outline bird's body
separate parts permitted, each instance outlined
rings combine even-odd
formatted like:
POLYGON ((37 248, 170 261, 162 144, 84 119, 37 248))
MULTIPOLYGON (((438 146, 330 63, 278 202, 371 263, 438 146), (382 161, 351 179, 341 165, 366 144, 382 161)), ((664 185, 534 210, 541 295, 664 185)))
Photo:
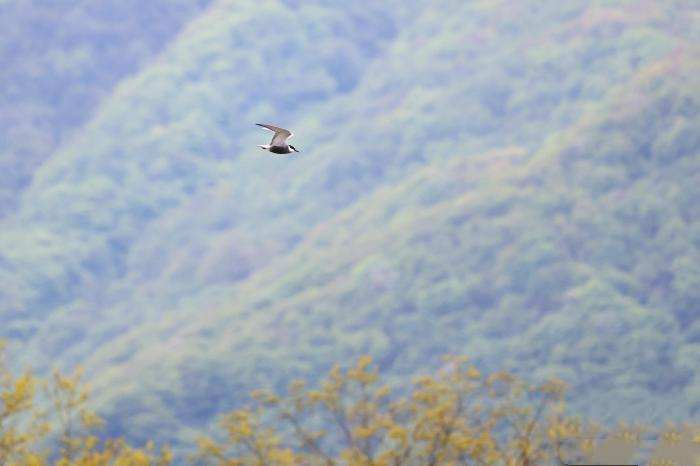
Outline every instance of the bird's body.
POLYGON ((299 152, 294 146, 287 143, 287 139, 295 135, 287 129, 276 127, 271 125, 256 123, 258 125, 275 133, 269 145, 257 145, 262 149, 277 154, 290 154, 295 152, 299 152))

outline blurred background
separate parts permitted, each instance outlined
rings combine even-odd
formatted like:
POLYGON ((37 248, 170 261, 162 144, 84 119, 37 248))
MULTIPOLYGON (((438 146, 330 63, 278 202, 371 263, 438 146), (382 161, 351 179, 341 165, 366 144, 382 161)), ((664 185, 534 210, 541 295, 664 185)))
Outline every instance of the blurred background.
POLYGON ((688 404, 684 417, 695 420, 700 409, 700 4, 694 0, 520 0, 350 0, 0 0, 0 338, 8 342, 8 364, 42 373, 82 366, 92 390, 91 406, 107 419, 107 435, 180 444, 244 401, 252 389, 284 387, 294 377, 314 383, 333 365, 369 353, 395 383, 442 366, 442 353, 467 354, 482 371, 508 370, 535 382, 556 376, 574 387, 577 410, 602 403, 600 394, 612 386, 632 386, 662 395, 683 392, 688 404), (270 134, 253 125, 257 122, 292 128, 298 155, 277 157, 254 147, 269 142, 270 134))

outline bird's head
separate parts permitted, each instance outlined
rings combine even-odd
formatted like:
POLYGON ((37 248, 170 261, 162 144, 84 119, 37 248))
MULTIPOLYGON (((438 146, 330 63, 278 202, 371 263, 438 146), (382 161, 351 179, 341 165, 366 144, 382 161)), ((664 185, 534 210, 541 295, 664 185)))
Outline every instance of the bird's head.
POLYGON ((293 145, 289 145, 289 147, 292 151, 296 152, 300 152, 300 151, 296 149, 293 145))

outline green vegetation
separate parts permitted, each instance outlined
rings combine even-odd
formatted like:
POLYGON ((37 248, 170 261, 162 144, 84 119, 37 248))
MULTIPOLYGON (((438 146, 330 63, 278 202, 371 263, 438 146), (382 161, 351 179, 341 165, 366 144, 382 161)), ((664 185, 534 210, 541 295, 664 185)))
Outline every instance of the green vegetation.
POLYGON ((121 79, 136 72, 159 52, 191 16, 204 8, 211 0, 152 1, 145 5, 138 1, 110 0, 101 2, 98 8, 85 2, 43 2, 35 0, 10 0, 0 3, 0 55, 3 69, 0 75, 0 218, 16 207, 20 192, 31 182, 33 173, 43 161, 72 136, 94 113, 101 100, 110 94, 114 85, 121 79))
POLYGON ((172 456, 166 447, 159 453, 155 453, 153 443, 149 442, 144 449, 131 448, 121 439, 100 439, 97 435, 104 421, 87 407, 88 393, 87 387, 81 382, 82 374, 79 370, 69 377, 55 371, 49 380, 42 380, 27 370, 17 377, 6 367, 4 357, 4 345, 0 341, 0 464, 7 466, 112 466, 120 465, 141 466, 166 466, 172 462, 172 456))
MULTIPOLYGON (((418 371, 434 371, 436 357, 442 353, 471 354, 481 371, 510 370, 536 384, 555 376, 574 386, 593 388, 632 384, 654 390, 685 389, 694 415, 700 414, 700 320, 700 64, 700 7, 691 1, 506 2, 410 1, 363 2, 226 1, 186 2, 155 31, 138 25, 146 16, 135 6, 123 7, 133 21, 103 40, 110 50, 76 64, 67 58, 69 38, 33 60, 65 64, 78 77, 57 79, 52 85, 84 84, 84 107, 49 102, 42 92, 16 91, 23 109, 6 113, 33 123, 43 111, 60 120, 60 137, 34 149, 20 177, 1 185, 5 216, 0 234, 0 337, 9 339, 12 364, 47 371, 53 364, 68 371, 80 363, 94 389, 93 407, 107 419, 105 436, 185 445, 223 413, 240 406, 249 391, 269 386, 279 390, 297 376, 314 383, 336 362, 372 353, 390 382, 400 384, 418 371), (253 126, 259 120, 294 128, 298 158, 271 157, 253 146, 269 136, 253 126), (128 47, 137 49, 122 67, 103 69, 128 47), (76 118, 66 116, 67 108, 82 109, 76 118)), ((8 166, 17 167, 24 145, 42 142, 28 133, 8 133, 0 153, 13 154, 8 166)), ((23 1, 0 3, 2 22, 39 13, 23 1)), ((93 43, 113 22, 105 20, 86 28, 86 43, 93 43)), ((18 26, 1 41, 30 34, 18 26)), ((0 44, 1 56, 22 53, 0 44)), ((98 8, 92 13, 109 19, 111 10, 98 8)), ((1 82, 22 81, 3 71, 1 82)))
MULTIPOLYGON (((486 377, 465 358, 443 357, 444 365, 436 374, 414 377, 410 388, 402 395, 393 387, 382 382, 380 374, 369 356, 362 357, 357 365, 346 370, 335 365, 317 389, 308 389, 302 380, 292 380, 283 398, 266 389, 251 393, 254 404, 226 413, 220 420, 221 429, 212 437, 198 435, 196 453, 186 459, 173 456, 166 446, 157 453, 153 441, 148 441, 143 449, 130 447, 122 438, 99 438, 104 421, 87 407, 88 391, 81 381, 80 371, 69 377, 55 371, 49 381, 41 380, 27 371, 16 378, 4 365, 0 351, 0 461, 7 466, 166 466, 173 463, 227 466, 288 466, 304 464, 360 466, 463 465, 467 464, 524 466, 547 463, 559 456, 570 464, 589 463, 597 459, 610 462, 611 456, 625 463, 634 462, 638 442, 649 434, 648 426, 619 424, 617 430, 601 436, 608 442, 623 447, 624 451, 604 451, 596 439, 603 434, 601 424, 590 422, 586 426, 564 415, 566 386, 556 378, 534 386, 507 372, 496 372, 486 377), (559 439, 577 439, 566 452, 559 449, 559 439), (43 387, 44 398, 36 393, 39 385, 43 387)), ((650 456, 650 465, 679 464, 678 440, 699 441, 700 435, 691 423, 680 428, 668 422, 665 428, 653 434, 663 446, 650 456)))

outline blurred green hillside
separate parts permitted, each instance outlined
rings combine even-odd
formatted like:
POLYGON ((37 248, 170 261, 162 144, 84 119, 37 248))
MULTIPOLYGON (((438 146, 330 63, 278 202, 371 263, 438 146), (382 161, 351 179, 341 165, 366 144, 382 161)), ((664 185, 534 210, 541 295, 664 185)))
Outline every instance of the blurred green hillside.
POLYGON ((293 376, 315 380, 335 362, 369 352, 396 381, 417 371, 435 369, 441 353, 471 354, 485 370, 507 369, 539 381, 553 375, 583 389, 629 383, 655 390, 685 389, 695 413, 700 407, 700 164, 700 7, 693 1, 421 1, 349 2, 277 0, 182 1, 162 7, 84 3, 89 22, 12 0, 0 4, 4 24, 48 22, 61 40, 51 40, 31 26, 2 29, 0 55, 13 66, 0 72, 4 87, 2 115, 26 129, 3 125, 1 204, 5 212, 0 233, 0 337, 9 339, 12 362, 41 369, 84 365, 112 435, 180 441, 241 401, 252 388, 283 386, 293 376), (255 148, 270 136, 253 125, 258 121, 291 127, 299 155, 278 158, 255 148), (47 45, 42 55, 10 46, 18 40, 47 45), (28 84, 34 69, 66 69, 28 84))
POLYGON ((0 209, 0 218, 13 210, 20 194, 31 181, 34 170, 93 116, 100 102, 108 96, 118 81, 142 68, 167 44, 191 17, 204 9, 212 0, 151 1, 145 4, 135 1, 74 2, 70 1, 10 0, 0 2, 0 55, 2 62, 0 77, 0 209))

